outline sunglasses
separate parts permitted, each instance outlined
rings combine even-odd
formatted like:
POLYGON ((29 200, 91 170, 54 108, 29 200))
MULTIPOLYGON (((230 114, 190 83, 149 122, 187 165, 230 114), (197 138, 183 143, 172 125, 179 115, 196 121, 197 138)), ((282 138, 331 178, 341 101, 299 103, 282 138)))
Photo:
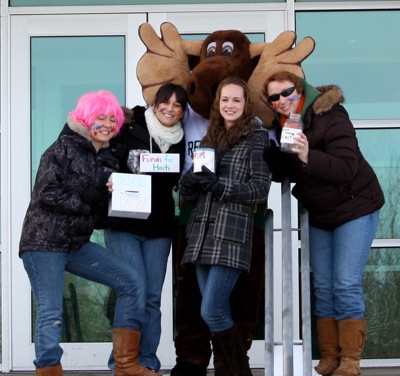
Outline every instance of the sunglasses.
POLYGON ((293 87, 288 88, 284 90, 280 93, 278 94, 274 94, 268 97, 268 98, 270 101, 271 102, 275 102, 279 100, 280 98, 280 96, 285 97, 287 97, 293 93, 295 89, 294 85, 293 87))

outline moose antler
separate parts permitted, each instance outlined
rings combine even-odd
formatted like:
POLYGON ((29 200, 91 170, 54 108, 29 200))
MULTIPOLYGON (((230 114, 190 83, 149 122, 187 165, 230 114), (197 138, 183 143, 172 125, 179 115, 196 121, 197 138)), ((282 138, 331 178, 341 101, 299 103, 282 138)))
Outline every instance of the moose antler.
POLYGON ((156 93, 159 87, 164 83, 171 82, 185 86, 190 74, 189 62, 188 55, 199 55, 202 41, 188 41, 181 38, 177 29, 173 24, 167 22, 160 25, 161 39, 156 33, 151 25, 147 23, 142 24, 139 28, 139 34, 140 38, 147 48, 146 52, 141 58, 138 63, 136 73, 139 81, 142 87, 142 94, 147 104, 152 104, 156 93))

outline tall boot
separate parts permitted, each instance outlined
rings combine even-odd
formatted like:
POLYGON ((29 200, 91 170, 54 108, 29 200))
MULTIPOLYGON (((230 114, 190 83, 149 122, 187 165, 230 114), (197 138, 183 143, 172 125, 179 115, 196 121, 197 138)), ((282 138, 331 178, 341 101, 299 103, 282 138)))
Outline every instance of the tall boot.
POLYGON ((63 376, 63 372, 61 364, 58 364, 58 365, 42 368, 36 368, 36 375, 39 376, 63 376))
POLYGON ((357 376, 361 375, 360 364, 361 355, 363 351, 366 339, 366 323, 364 319, 346 319, 338 321, 339 335, 339 345, 341 349, 340 354, 340 365, 333 374, 332 376, 357 376))
POLYGON ((231 364, 226 357, 221 345, 221 342, 223 342, 224 332, 222 332, 212 335, 211 339, 212 343, 213 360, 214 366, 214 376, 231 376, 233 375, 231 367, 231 364))
POLYGON ((339 366, 339 350, 340 352, 339 344, 339 340, 338 325, 337 321, 333 318, 317 318, 317 332, 318 344, 321 355, 320 363, 315 367, 315 371, 319 374, 325 376, 330 376, 339 366))
MULTIPOLYGON (((223 356, 222 360, 217 359, 217 365, 222 363, 224 368, 223 372, 227 372, 230 371, 230 373, 225 373, 222 375, 235 376, 253 376, 249 366, 249 362, 246 350, 243 343, 242 337, 235 324, 235 326, 222 332, 215 333, 213 336, 213 341, 221 350, 221 356, 223 356)), ((216 354, 219 354, 218 350, 216 354)))
POLYGON ((113 327, 113 347, 115 367, 114 372, 114 376, 161 376, 160 374, 141 366, 138 359, 140 344, 140 337, 141 333, 139 330, 135 330, 113 327))

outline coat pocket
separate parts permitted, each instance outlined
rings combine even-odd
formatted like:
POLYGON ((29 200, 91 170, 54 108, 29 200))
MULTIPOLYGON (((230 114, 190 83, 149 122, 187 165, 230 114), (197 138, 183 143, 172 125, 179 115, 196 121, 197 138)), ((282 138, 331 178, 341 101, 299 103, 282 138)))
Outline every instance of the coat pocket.
POLYGON ((248 231, 249 223, 248 214, 244 213, 236 212, 229 210, 225 208, 219 208, 216 218, 213 234, 214 239, 218 241, 227 242, 238 244, 244 244, 246 240, 246 235, 248 231))

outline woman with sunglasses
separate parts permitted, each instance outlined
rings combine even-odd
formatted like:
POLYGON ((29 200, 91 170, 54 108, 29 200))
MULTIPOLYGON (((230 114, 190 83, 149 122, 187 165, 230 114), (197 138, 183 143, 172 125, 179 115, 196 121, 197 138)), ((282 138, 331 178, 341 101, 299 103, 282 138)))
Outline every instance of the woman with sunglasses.
POLYGON ((319 375, 345 376, 360 375, 360 358, 364 347, 366 335, 366 323, 364 318, 365 304, 362 281, 372 242, 378 225, 379 209, 384 205, 384 196, 375 173, 360 151, 354 128, 345 109, 340 103, 344 100, 340 89, 336 86, 327 86, 316 89, 302 79, 288 72, 278 72, 269 77, 264 84, 264 94, 276 112, 276 133, 279 141, 281 129, 290 113, 300 114, 304 124, 303 130, 294 140, 293 153, 276 153, 281 176, 273 179, 278 179, 285 175, 295 183, 292 193, 309 212, 310 232, 310 257, 313 274, 318 343, 322 359, 315 368, 319 375))

